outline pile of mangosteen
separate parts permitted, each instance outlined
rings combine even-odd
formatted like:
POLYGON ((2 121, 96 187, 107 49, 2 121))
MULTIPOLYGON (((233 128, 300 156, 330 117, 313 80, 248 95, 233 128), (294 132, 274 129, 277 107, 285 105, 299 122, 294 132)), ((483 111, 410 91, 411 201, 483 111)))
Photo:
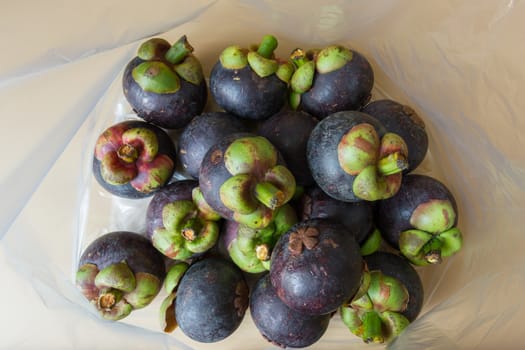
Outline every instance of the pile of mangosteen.
POLYGON ((96 140, 93 156, 93 174, 103 190, 117 197, 149 201, 145 214, 146 232, 108 232, 89 244, 81 256, 76 277, 77 286, 106 320, 120 320, 135 310, 149 305, 161 292, 165 296, 158 311, 161 329, 168 333, 179 327, 184 334, 199 342, 217 342, 233 334, 248 311, 263 338, 281 347, 308 347, 321 338, 331 322, 343 322, 353 334, 368 343, 389 343, 419 315, 425 297, 418 269, 439 262, 461 250, 462 236, 458 226, 458 208, 453 195, 443 183, 428 175, 414 173, 427 154, 428 138, 424 122, 411 107, 386 99, 371 101, 374 74, 370 63, 361 53, 339 44, 317 49, 296 48, 287 58, 276 57, 277 39, 269 34, 257 44, 247 48, 233 44, 221 52, 207 79, 185 35, 173 44, 159 37, 143 42, 123 71, 123 93, 133 110, 134 117, 108 127, 96 140), (207 110, 208 93, 219 109, 207 110))

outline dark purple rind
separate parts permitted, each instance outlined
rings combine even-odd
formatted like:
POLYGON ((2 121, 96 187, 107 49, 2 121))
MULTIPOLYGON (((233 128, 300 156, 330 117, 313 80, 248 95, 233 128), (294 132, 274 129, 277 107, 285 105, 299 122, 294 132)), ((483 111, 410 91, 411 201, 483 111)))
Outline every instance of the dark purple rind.
POLYGON ((217 258, 206 258, 192 264, 181 279, 177 291, 177 297, 175 303, 175 315, 179 327, 184 334, 196 341, 207 343, 220 341, 231 335, 238 327, 244 317, 248 304, 248 287, 241 271, 231 262, 217 258))
POLYGON ((457 205, 454 197, 445 185, 436 179, 427 175, 415 174, 409 174, 403 177, 400 189, 396 195, 386 200, 378 201, 376 208, 376 213, 375 218, 376 224, 381 233, 382 237, 395 249, 399 249, 398 242, 402 231, 413 229, 410 223, 410 217, 419 204, 425 203, 431 200, 448 200, 452 203, 456 216, 454 227, 457 223, 458 217, 457 205))
POLYGON ((407 145, 408 151, 408 163, 409 167, 403 173, 409 173, 418 167, 424 159, 428 149, 428 137, 424 123, 420 117, 409 107, 392 100, 383 99, 371 102, 362 109, 362 112, 369 114, 379 120, 389 132, 395 133, 402 137, 407 145))
POLYGON ((230 134, 249 131, 249 127, 246 121, 231 114, 223 112, 208 112, 197 116, 190 121, 184 128, 178 140, 179 157, 185 172, 193 178, 198 179, 200 166, 205 155, 210 147, 222 140, 222 138, 230 134))
POLYGON ((358 245, 353 235, 342 225, 325 219, 312 219, 295 224, 288 232, 282 235, 272 251, 270 273, 271 281, 282 301, 291 308, 300 312, 311 315, 318 315, 333 312, 356 293, 359 287, 363 272, 363 262, 358 245), (318 242, 316 246, 311 249, 303 248, 302 253, 295 255, 290 251, 289 246, 290 235, 300 229, 312 227, 319 231, 318 242))
POLYGON ((372 202, 365 201, 355 202, 345 202, 337 200, 329 196, 317 187, 312 187, 305 190, 298 203, 297 209, 302 220, 317 218, 328 219, 343 224, 355 237, 358 243, 362 244, 375 227, 374 222, 374 207, 372 202))
POLYGON ((163 256, 152 246, 149 240, 145 237, 136 233, 125 231, 116 231, 102 235, 95 240, 85 249, 80 258, 79 263, 79 267, 87 264, 95 264, 99 271, 110 265, 125 261, 134 274, 140 272, 152 274, 158 278, 162 282, 166 273, 163 256))
MULTIPOLYGON (((157 191, 154 191, 147 193, 140 192, 133 188, 130 183, 128 183, 121 185, 113 185, 105 182, 100 173, 100 161, 93 155, 93 160, 92 169, 94 176, 99 184, 107 191, 112 194, 123 198, 134 199, 140 199, 152 196, 157 191)), ((173 161, 175 169, 177 162, 177 153, 175 145, 173 141, 167 133, 162 129, 152 124, 139 120, 128 120, 120 123, 126 124, 128 129, 137 127, 146 128, 154 131, 157 137, 159 145, 159 149, 158 154, 163 154, 169 157, 173 161)), ((173 172, 169 177, 171 179, 173 172)))
POLYGON ((271 283, 268 272, 255 283, 250 296, 250 312, 253 320, 257 328, 263 337, 272 343, 281 347, 303 348, 311 345, 318 341, 325 333, 331 318, 330 314, 314 316, 309 316, 291 309, 281 301, 271 283))
POLYGON ((210 74, 210 91, 216 103, 226 111, 240 117, 255 120, 262 120, 267 118, 278 112, 285 105, 287 97, 287 84, 278 78, 275 74, 262 78, 257 75, 248 65, 241 69, 227 69, 218 61, 214 66, 210 74))
POLYGON ((401 313, 411 322, 417 318, 421 311, 424 299, 424 291, 422 282, 417 272, 408 260, 401 256, 387 252, 377 252, 364 257, 368 270, 379 270, 384 274, 395 278, 401 282, 407 289, 409 296, 409 298, 406 310, 401 313))
POLYGON ((364 113, 356 111, 341 111, 328 116, 320 121, 311 133, 307 146, 307 155, 308 165, 315 181, 320 188, 328 195, 338 200, 348 202, 355 202, 363 200, 355 195, 352 187, 355 176, 348 174, 341 168, 338 158, 338 145, 341 139, 352 127, 361 123, 368 123, 374 126, 380 139, 386 131, 383 125, 374 118, 364 113))
POLYGON ((131 106, 138 116, 151 123, 167 129, 176 129, 184 127, 193 117, 202 113, 207 101, 207 85, 204 79, 199 85, 195 85, 180 78, 180 88, 176 93, 159 94, 152 92, 144 91, 135 81, 132 76, 132 70, 141 63, 146 62, 138 57, 134 57, 126 66, 123 74, 122 83, 124 95, 131 106))
POLYGON ((148 205, 146 213, 146 230, 147 236, 151 239, 155 230, 164 227, 162 215, 163 209, 167 204, 181 200, 187 200, 192 201, 192 189, 198 186, 198 182, 194 180, 181 180, 176 182, 172 183, 158 191, 155 194, 148 205))
POLYGON ((340 68, 331 72, 322 74, 317 72, 314 76, 312 88, 301 95, 301 101, 299 107, 312 115, 321 119, 336 112, 347 110, 358 110, 368 103, 371 96, 371 92, 374 82, 374 75, 373 70, 368 60, 361 54, 352 50, 353 54, 352 60, 340 68))
POLYGON ((294 176, 298 185, 305 186, 313 185, 314 181, 307 165, 306 152, 306 146, 310 135, 315 126, 319 122, 316 118, 303 111, 297 111, 285 109, 262 122, 258 130, 259 134, 267 138, 281 153, 286 163, 288 168, 294 176))

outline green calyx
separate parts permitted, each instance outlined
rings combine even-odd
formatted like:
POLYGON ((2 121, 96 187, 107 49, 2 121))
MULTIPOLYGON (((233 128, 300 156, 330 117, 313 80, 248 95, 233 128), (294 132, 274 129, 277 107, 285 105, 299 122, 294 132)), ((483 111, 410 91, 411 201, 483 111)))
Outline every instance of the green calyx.
POLYGON ((199 212, 197 207, 192 201, 186 200, 179 200, 165 205, 162 212, 163 223, 164 227, 159 228, 154 231, 151 239, 154 247, 166 256, 172 259, 181 260, 187 259, 198 253, 204 252, 211 248, 217 241, 219 234, 219 226, 217 222, 203 219, 199 216, 199 212))
POLYGON ((234 70, 238 70, 244 68, 248 64, 247 55, 247 51, 238 46, 234 45, 226 48, 222 52, 219 58, 221 65, 225 68, 234 70))
POLYGON ((235 212, 242 214, 247 214, 251 213, 257 209, 258 203, 253 193, 256 178, 248 174, 238 174, 227 179, 221 186, 219 192, 221 201, 226 207, 235 212))
POLYGON ((382 237, 380 231, 376 228, 374 228, 374 229, 360 246, 360 251, 362 256, 363 256, 369 255, 377 251, 380 247, 382 241, 382 237))
POLYGON ((360 288, 352 300, 340 308, 342 319, 351 332, 360 337, 367 343, 382 343, 390 340, 401 333, 410 322, 400 312, 404 311, 408 302, 408 293, 404 285, 395 278, 385 275, 379 271, 365 271, 360 288))
POLYGON ((130 292, 134 290, 136 286, 136 282, 134 273, 133 273, 125 262, 120 262, 108 266, 101 270, 97 275, 94 282, 96 287, 100 289, 104 288, 111 289, 109 288, 119 290, 123 292, 130 292))
POLYGON ((224 163, 229 173, 233 175, 250 173, 253 174, 262 174, 266 169, 274 167, 277 163, 278 155, 277 149, 265 138, 261 136, 250 136, 240 138, 234 141, 229 145, 224 154, 224 163))
POLYGON ((163 288, 168 295, 162 302, 159 311, 159 322, 163 331, 167 333, 173 332, 177 326, 177 322, 175 316, 175 301, 177 293, 177 289, 180 281, 189 267, 189 264, 185 262, 178 262, 169 268, 164 281, 163 288))
POLYGON ((297 94, 301 94, 311 89, 315 73, 315 62, 309 59, 305 51, 299 48, 294 50, 291 54, 290 58, 295 66, 295 71, 292 76, 290 80, 290 86, 292 91, 297 94))
POLYGON ((142 43, 139 47, 137 51, 137 56, 141 59, 145 61, 157 59, 156 60, 162 59, 171 46, 169 42, 164 39, 160 38, 152 38, 142 43))
POLYGON ((148 273, 138 272, 136 275, 136 288, 132 291, 124 295, 125 300, 135 309, 139 309, 144 307, 150 304, 160 291, 161 287, 161 282, 158 277, 148 273))
POLYGON ((342 170, 355 177, 353 184, 353 192, 358 198, 369 201, 373 201, 390 198, 398 191, 401 184, 401 172, 407 168, 408 164, 406 160, 408 152, 407 147, 403 139, 396 134, 387 133, 380 139, 373 125, 366 123, 361 123, 354 126, 343 135, 338 145, 337 150, 339 164, 342 170))
POLYGON ((182 277, 185 273, 189 267, 189 264, 185 262, 178 262, 169 268, 164 281, 163 288, 166 293, 170 294, 175 292, 182 277))
POLYGON ((243 224, 251 228, 258 229, 263 228, 269 225, 273 220, 275 215, 275 211, 270 209, 265 206, 261 204, 257 208, 256 210, 248 214, 243 214, 236 212, 233 213, 233 220, 238 223, 243 224))
POLYGON ((200 188, 200 187, 196 186, 192 191, 192 198, 193 202, 198 208, 199 215, 203 220, 216 221, 220 220, 221 218, 220 214, 218 213, 212 208, 209 205, 206 201, 200 188))
POLYGON ((275 59, 267 58, 264 57, 257 52, 251 51, 247 54, 247 61, 251 68, 259 77, 263 78, 273 74, 277 72, 279 65, 275 59))
POLYGON ((289 229, 298 221, 295 212, 291 206, 287 204, 277 210, 274 218, 270 224, 263 228, 257 229, 251 228, 245 225, 239 224, 237 235, 228 248, 229 254, 233 261, 243 270, 250 273, 257 273, 269 270, 269 263, 272 250, 279 237, 289 229))
POLYGON ((144 91, 161 94, 176 93, 180 88, 180 83, 178 75, 175 72, 168 64, 162 61, 145 61, 136 66, 132 71, 132 76, 135 81, 144 91))
POLYGON ((204 80, 204 75, 200 61, 193 55, 190 54, 180 63, 174 66, 174 70, 179 77, 190 83, 194 85, 198 85, 204 80))
POLYGON ((413 229, 401 232, 399 242, 400 252, 411 261, 414 265, 421 266, 440 263, 443 258, 451 256, 461 250, 463 242, 462 235, 458 228, 454 227, 440 233, 434 234, 420 230, 413 229))
POLYGON ((448 200, 442 200, 434 199, 417 206, 410 218, 410 224, 415 228, 401 232, 399 242, 400 251, 414 264, 420 266, 440 263, 444 257, 450 256, 458 252, 462 246, 462 236, 460 230, 453 225, 455 225, 457 216, 452 203, 448 200))
POLYGON ((130 158, 134 161, 138 158, 145 162, 151 162, 158 153, 159 147, 157 135, 151 129, 138 127, 136 128, 132 128, 124 132, 122 136, 122 140, 123 146, 120 147, 118 153, 122 152, 123 147, 130 149, 130 158))
POLYGON ((353 52, 345 47, 338 45, 333 45, 325 48, 321 50, 317 53, 316 68, 319 73, 323 74, 331 72, 341 68, 353 59, 353 52))

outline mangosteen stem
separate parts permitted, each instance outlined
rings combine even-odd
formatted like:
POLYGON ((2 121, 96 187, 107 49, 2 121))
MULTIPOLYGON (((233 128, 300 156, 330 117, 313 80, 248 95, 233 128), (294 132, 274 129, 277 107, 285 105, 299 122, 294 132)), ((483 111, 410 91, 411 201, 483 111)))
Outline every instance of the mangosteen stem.
POLYGON ((438 264, 442 262, 441 250, 443 243, 439 238, 435 237, 430 240, 423 248, 422 252, 426 261, 431 264, 438 264))
POLYGON ((270 258, 270 249, 268 245, 269 244, 264 243, 262 244, 260 244, 255 247, 256 256, 259 260, 264 261, 269 260, 270 258))
POLYGON ((109 310, 121 300, 123 295, 123 292, 119 290, 113 288, 109 288, 100 292, 98 300, 98 305, 101 310, 109 310))
POLYGON ((189 53, 193 52, 194 48, 190 45, 185 34, 178 41, 174 43, 166 53, 165 57, 167 61, 173 64, 177 64, 181 62, 189 53))
POLYGON ((290 58, 295 65, 296 67, 300 67, 306 63, 310 61, 307 56, 306 52, 304 50, 300 48, 295 48, 290 55, 290 58))
POLYGON ((382 334, 382 324, 381 319, 378 313, 374 311, 370 311, 363 314, 362 318, 363 326, 363 334, 362 339, 367 343, 373 342, 376 343, 384 343, 384 338, 382 334))
POLYGON ((385 176, 392 175, 403 171, 408 168, 408 162, 405 156, 399 152, 394 152, 379 160, 377 165, 380 173, 385 176))
POLYGON ((203 226, 202 221, 198 218, 191 218, 184 222, 181 226, 181 234, 186 240, 191 241, 195 240, 200 231, 202 230, 203 226))
POLYGON ((262 40, 258 47, 257 52, 257 53, 266 58, 271 58, 275 49, 276 49, 278 45, 278 41, 277 40, 274 36, 270 35, 265 35, 262 40))
POLYGON ((269 182, 264 181, 256 184, 255 189, 255 197, 263 204, 270 209, 274 209, 282 205, 284 201, 285 197, 284 193, 278 188, 269 182))
POLYGON ((120 159, 127 163, 132 163, 136 161, 138 157, 138 152, 136 148, 129 144, 124 144, 117 149, 117 154, 120 159))

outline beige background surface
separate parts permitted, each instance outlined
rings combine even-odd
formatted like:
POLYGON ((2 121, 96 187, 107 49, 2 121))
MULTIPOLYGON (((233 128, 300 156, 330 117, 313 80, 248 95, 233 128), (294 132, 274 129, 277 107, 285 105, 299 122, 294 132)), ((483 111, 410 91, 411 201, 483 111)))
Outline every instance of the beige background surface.
MULTIPOLYGON (((154 311, 141 310, 122 323, 110 324, 95 317, 70 282, 79 251, 91 238, 115 228, 140 228, 143 223, 135 215, 142 205, 116 201, 99 191, 90 176, 89 163, 93 138, 111 122, 124 118, 129 110, 119 91, 120 72, 143 39, 156 35, 172 41, 186 33, 208 72, 223 47, 234 43, 247 46, 269 32, 281 40, 277 53, 285 56, 296 46, 315 47, 337 42, 356 48, 370 59, 376 72, 375 98, 387 96, 409 104, 424 117, 430 136, 430 152, 420 170, 442 179, 456 195, 460 211, 460 225, 465 237, 465 250, 441 265, 421 271, 427 297, 421 317, 391 346, 396 349, 519 349, 524 319, 525 265, 522 220, 525 211, 524 126, 525 50, 523 46, 525 3, 511 0, 465 1, 446 0, 421 2, 394 0, 371 3, 367 1, 171 1, 68 1, 50 0, 5 3, 0 14, 0 41, 3 46, 0 68, 0 100, 2 165, 0 172, 0 275, 3 279, 0 291, 0 349, 78 349, 211 348, 266 349, 272 346, 260 339, 249 317, 232 337, 220 344, 204 345, 192 343, 178 331, 173 335, 159 334, 154 311)), ((362 345, 336 319, 315 349, 376 348, 362 345)))

